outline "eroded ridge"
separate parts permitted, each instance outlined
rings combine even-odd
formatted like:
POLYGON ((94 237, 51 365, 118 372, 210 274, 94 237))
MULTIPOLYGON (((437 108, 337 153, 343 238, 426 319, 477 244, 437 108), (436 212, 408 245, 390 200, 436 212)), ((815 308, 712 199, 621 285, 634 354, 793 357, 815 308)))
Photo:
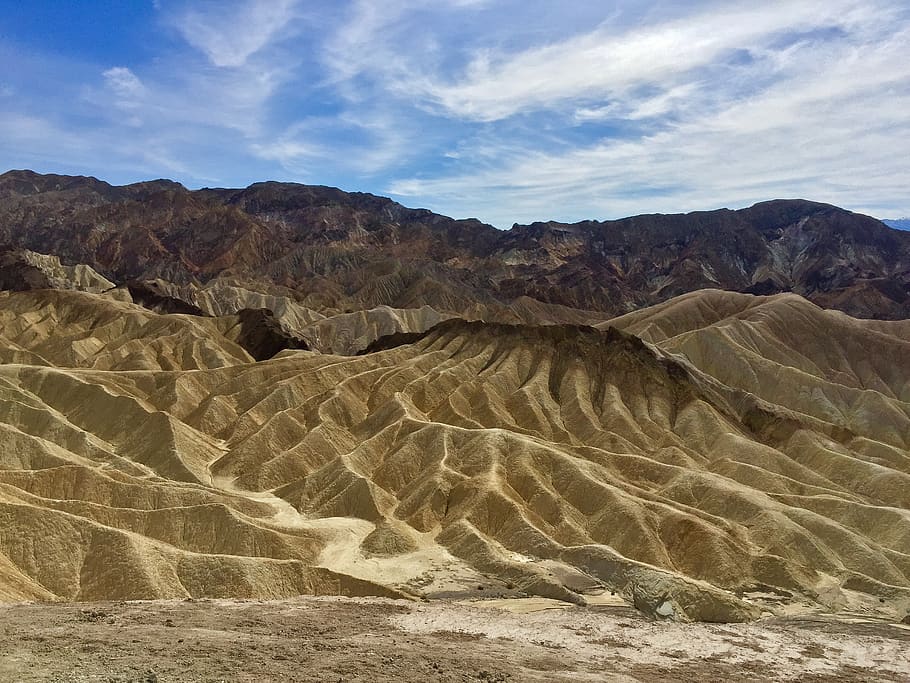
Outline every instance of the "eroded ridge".
POLYGON ((0 596, 6 600, 205 597, 284 597, 301 594, 440 596, 475 591, 538 595, 583 604, 611 591, 648 613, 684 619, 737 622, 797 603, 901 617, 910 607, 910 362, 906 325, 860 321, 820 309, 795 295, 756 297, 708 290, 593 327, 510 325, 454 320, 373 347, 385 349, 352 357, 288 350, 258 363, 229 338, 216 318, 159 314, 103 294, 32 292, 1 295, 0 393, 0 596))

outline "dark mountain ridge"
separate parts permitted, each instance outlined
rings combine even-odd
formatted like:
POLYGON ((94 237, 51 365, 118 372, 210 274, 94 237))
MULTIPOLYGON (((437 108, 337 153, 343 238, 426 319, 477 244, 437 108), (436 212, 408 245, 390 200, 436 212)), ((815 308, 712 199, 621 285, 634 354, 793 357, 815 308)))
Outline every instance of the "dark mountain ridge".
POLYGON ((400 308, 428 306, 454 313, 507 306, 519 296, 612 316, 704 287, 765 294, 793 291, 825 307, 840 309, 859 318, 910 319, 910 234, 891 229, 878 220, 829 205, 802 200, 773 200, 740 210, 723 209, 674 215, 651 214, 610 221, 532 223, 500 231, 475 219, 457 220, 367 193, 349 193, 336 188, 273 182, 257 183, 243 189, 205 189, 193 191, 166 179, 116 187, 94 178, 38 174, 30 171, 11 171, 0 176, 0 243, 58 256, 65 264, 85 263, 117 283, 159 279, 183 285, 225 279, 262 291, 279 286, 313 309, 331 311, 366 309, 382 305, 400 308))

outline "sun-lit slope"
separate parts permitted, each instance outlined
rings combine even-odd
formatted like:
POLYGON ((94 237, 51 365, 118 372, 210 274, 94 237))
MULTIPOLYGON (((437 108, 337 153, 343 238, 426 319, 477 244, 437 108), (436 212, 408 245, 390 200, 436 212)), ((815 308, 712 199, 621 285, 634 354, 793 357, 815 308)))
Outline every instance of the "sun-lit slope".
POLYGON ((476 304, 457 310, 438 310, 426 305, 413 308, 394 308, 387 306, 379 306, 371 309, 331 315, 298 328, 299 335, 308 341, 313 349, 341 355, 354 355, 364 350, 376 340, 389 335, 423 333, 445 320, 456 318, 472 321, 480 320, 512 324, 550 325, 569 324, 588 324, 601 321, 605 316, 594 312, 582 311, 559 305, 543 303, 527 297, 519 297, 509 307, 494 305, 476 304))
POLYGON ((221 442, 158 410, 150 400, 172 389, 175 373, 106 372, 13 365, 0 366, 0 594, 5 599, 99 600, 103 599, 204 596, 239 597, 286 597, 301 594, 399 594, 382 586, 319 566, 319 556, 336 536, 332 529, 305 528, 288 519, 286 505, 267 496, 242 495, 226 485, 214 486, 209 466, 225 453, 221 442))
POLYGON ((0 289, 7 289, 17 291, 51 288, 84 291, 99 293, 114 287, 114 283, 108 280, 88 266, 83 264, 72 266, 62 264, 56 256, 37 253, 26 249, 14 250, 0 247, 0 289))
POLYGON ((740 315, 774 297, 762 297, 715 289, 701 289, 640 310, 629 313, 598 324, 597 328, 604 329, 614 327, 635 335, 653 343, 657 343, 685 332, 706 327, 733 316, 740 315))
POLYGON ((213 321, 193 316, 177 315, 160 316, 140 307, 110 298, 86 293, 57 290, 37 290, 29 292, 0 292, 0 362, 33 364, 63 367, 88 367, 110 370, 185 370, 226 366, 251 361, 250 356, 239 346, 215 332, 213 321))
POLYGON ((372 342, 381 337, 397 333, 424 332, 443 320, 454 317, 450 314, 442 314, 428 306, 410 309, 395 309, 384 305, 372 309, 331 316, 309 324, 301 329, 300 333, 303 338, 311 341, 313 347, 327 353, 346 355, 353 355, 367 347, 372 342))
MULTIPOLYGON (((365 310, 331 314, 305 323, 298 322, 288 313, 278 317, 284 327, 307 341, 311 348, 322 352, 343 355, 355 355, 382 337, 402 333, 423 333, 444 320, 455 318, 514 324, 520 323, 541 325, 560 324, 587 324, 603 320, 604 315, 551 304, 547 304, 525 297, 521 297, 508 306, 477 304, 454 310, 439 310, 426 305, 409 308, 395 308, 383 305, 365 310)), ((288 311, 288 307, 277 301, 280 311, 288 311)))
MULTIPOLYGON (((0 580, 7 595, 58 597, 291 594, 296 592, 420 592, 428 586, 477 586, 479 571, 526 592, 580 601, 597 584, 612 588, 650 612, 667 602, 677 614, 702 619, 744 619, 758 613, 735 596, 756 589, 839 607, 862 590, 896 611, 910 599, 910 475, 907 375, 899 324, 889 334, 836 315, 821 329, 811 306, 794 297, 736 299, 716 305, 708 293, 703 299, 679 300, 649 314, 663 350, 621 331, 564 325, 540 327, 447 320, 408 344, 356 358, 288 351, 269 361, 186 371, 62 369, 26 364, 0 366, 0 580), (837 409, 836 421, 800 408, 775 381, 799 393, 795 375, 837 409), (754 391, 721 376, 728 348, 745 355, 754 391), (845 350, 862 341, 870 352, 897 354, 886 364, 847 352, 829 359, 832 335, 845 350), (791 365, 782 364, 785 329, 804 337, 791 365), (694 324, 674 320, 675 305, 704 311, 694 324), (835 371, 851 381, 823 379, 835 371)), ((202 345, 221 348, 215 327, 200 324, 202 345)), ((102 315, 84 324, 105 330, 102 315)), ((146 312, 150 320, 185 319, 146 312)))
POLYGON ((229 285, 216 281, 211 285, 201 288, 171 286, 173 296, 192 303, 211 315, 221 316, 232 315, 244 309, 269 309, 284 329, 295 336, 306 341, 310 348, 325 353, 353 355, 381 336, 402 332, 423 332, 445 319, 450 318, 453 314, 442 314, 428 306, 409 309, 397 309, 385 306, 345 313, 318 313, 306 307, 289 295, 268 294, 238 285, 229 285))
POLYGON ((840 441, 846 439, 871 458, 896 458, 910 450, 910 430, 906 429, 910 413, 910 331, 904 322, 856 320, 836 311, 826 311, 796 295, 758 297, 706 289, 607 323, 638 335, 671 352, 685 356, 693 364, 726 385, 824 422, 825 430, 840 441))
POLYGON ((198 286, 193 284, 180 286, 160 279, 153 282, 157 290, 163 294, 192 305, 209 315, 218 317, 233 315, 244 309, 269 309, 287 330, 296 333, 311 323, 322 319, 326 316, 306 306, 294 292, 271 283, 245 284, 226 278, 213 281, 204 286, 198 286))
MULTIPOLYGON (((764 457, 758 461, 732 447, 722 471, 737 482, 762 488, 780 502, 792 503, 794 491, 786 465, 821 475, 836 492, 798 493, 801 507, 832 518, 851 532, 876 538, 886 536, 900 540, 893 548, 899 555, 886 554, 902 567, 910 550, 910 540, 905 531, 895 533, 894 522, 902 528, 910 513, 910 334, 906 321, 883 322, 853 319, 837 311, 826 311, 795 295, 756 297, 706 289, 609 323, 656 341, 661 348, 683 357, 730 388, 743 392, 745 406, 758 400, 758 408, 744 412, 744 420, 762 441, 773 443, 786 459, 764 457), (869 499, 862 507, 844 502, 844 491, 869 499)), ((863 585, 866 579, 853 577, 851 585, 863 585)))
POLYGON ((382 305, 366 309, 331 309, 323 307, 319 313, 305 305, 306 298, 290 290, 264 282, 247 282, 217 279, 203 286, 191 285, 180 286, 161 280, 143 284, 162 295, 186 304, 211 316, 222 317, 234 315, 246 309, 268 309, 287 333, 306 342, 309 349, 341 355, 355 355, 381 337, 402 333, 422 333, 444 320, 455 318, 514 324, 592 324, 606 320, 605 314, 545 303, 525 296, 518 297, 508 305, 476 301, 450 308, 416 304, 410 308, 398 308, 382 305))
MULTIPOLYGON (((342 363, 314 357, 312 374, 329 381, 303 386, 296 376, 283 381, 279 397, 271 386, 252 411, 220 433, 233 447, 216 467, 252 488, 282 486, 280 494, 312 514, 336 514, 356 503, 358 514, 377 520, 392 514, 420 531, 444 530, 437 538, 451 549, 486 557, 499 571, 518 570, 508 562, 511 551, 591 569, 598 564, 586 556, 608 547, 624 556, 734 589, 753 584, 809 589, 829 573, 859 586, 872 581, 907 588, 910 567, 909 464, 898 449, 884 446, 892 460, 877 463, 871 480, 863 444, 844 432, 845 444, 837 443, 823 424, 788 413, 692 376, 681 366, 658 358, 634 339, 575 328, 527 329, 448 322, 416 345, 342 363), (840 473, 849 465, 868 479, 850 486, 840 473), (262 449, 264 442, 280 446, 279 455, 262 449)), ((260 384, 251 377, 242 383, 250 388, 260 384)), ((210 419, 208 410, 188 419, 210 419)))

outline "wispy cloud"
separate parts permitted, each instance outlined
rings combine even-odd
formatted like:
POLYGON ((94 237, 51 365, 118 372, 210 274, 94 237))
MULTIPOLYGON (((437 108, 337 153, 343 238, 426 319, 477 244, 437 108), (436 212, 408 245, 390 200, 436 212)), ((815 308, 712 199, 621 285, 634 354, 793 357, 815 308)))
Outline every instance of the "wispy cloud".
POLYGON ((274 137, 252 145, 252 151, 261 158, 278 162, 283 169, 315 182, 319 181, 317 173, 330 160, 336 169, 366 175, 385 173, 392 169, 406 168, 409 161, 423 150, 423 143, 412 136, 413 131, 406 129, 395 112, 372 111, 366 116, 360 117, 352 113, 343 113, 328 117, 315 117, 296 123, 274 137))
POLYGON ((622 30, 606 23, 591 31, 557 43, 539 46, 513 54, 482 50, 469 62, 462 77, 451 83, 432 82, 427 85, 428 95, 454 114, 487 121, 504 118, 523 111, 554 107, 568 100, 594 101, 607 97, 625 95, 630 89, 643 85, 666 86, 696 69, 710 66, 737 51, 748 53, 763 48, 776 38, 816 29, 849 28, 863 18, 860 5, 853 0, 789 1, 780 0, 770 9, 762 4, 743 8, 733 4, 710 8, 682 19, 622 30))
POLYGON ((196 3, 178 14, 175 18, 176 27, 187 41, 205 54, 216 67, 240 67, 245 65, 250 58, 279 36, 299 14, 300 0, 220 0, 215 2, 196 3))
POLYGON ((143 119, 137 114, 144 105, 144 100, 147 94, 147 90, 141 81, 128 67, 113 67, 103 72, 102 76, 106 81, 107 86, 114 97, 114 106, 122 111, 127 113, 128 117, 125 121, 130 125, 136 127, 143 125, 143 119))
POLYGON ((139 79, 129 68, 123 67, 113 67, 103 72, 103 76, 107 81, 110 87, 121 97, 125 99, 135 98, 142 95, 145 89, 142 83, 139 79))

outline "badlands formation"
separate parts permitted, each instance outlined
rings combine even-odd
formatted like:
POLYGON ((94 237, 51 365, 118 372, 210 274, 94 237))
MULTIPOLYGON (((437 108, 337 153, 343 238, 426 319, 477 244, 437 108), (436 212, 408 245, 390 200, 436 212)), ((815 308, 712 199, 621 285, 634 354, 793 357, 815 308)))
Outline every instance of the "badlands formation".
POLYGON ((42 290, 0 293, 0 594, 3 600, 80 600, 204 597, 282 598, 303 594, 442 596, 484 590, 549 597, 582 604, 612 591, 646 612, 698 620, 739 621, 797 602, 837 609, 877 609, 899 618, 910 609, 910 331, 906 322, 864 321, 821 309, 794 294, 762 297, 706 289, 594 326, 533 326, 447 320, 423 332, 384 338, 385 348, 354 357, 291 349, 258 363, 231 337, 230 319, 158 313, 123 300, 122 294, 42 290))
POLYGON ((628 225, 530 226, 492 235, 477 222, 455 222, 366 196, 320 188, 188 191, 163 181, 120 189, 82 179, 6 173, 0 186, 1 231, 8 243, 0 259, 0 601, 77 601, 172 598, 291 598, 302 594, 426 598, 533 595, 581 605, 621 599, 650 615, 681 620, 742 621, 809 608, 901 619, 910 612, 910 321, 896 319, 906 310, 910 247, 876 221, 805 201, 694 217, 686 233, 681 217, 640 217, 628 225), (707 253, 711 230, 745 230, 750 242, 707 253), (285 258, 261 251, 267 231, 287 239, 285 258), (608 251, 612 229, 628 242, 622 255, 608 251), (665 240, 651 262, 633 251, 665 240))

